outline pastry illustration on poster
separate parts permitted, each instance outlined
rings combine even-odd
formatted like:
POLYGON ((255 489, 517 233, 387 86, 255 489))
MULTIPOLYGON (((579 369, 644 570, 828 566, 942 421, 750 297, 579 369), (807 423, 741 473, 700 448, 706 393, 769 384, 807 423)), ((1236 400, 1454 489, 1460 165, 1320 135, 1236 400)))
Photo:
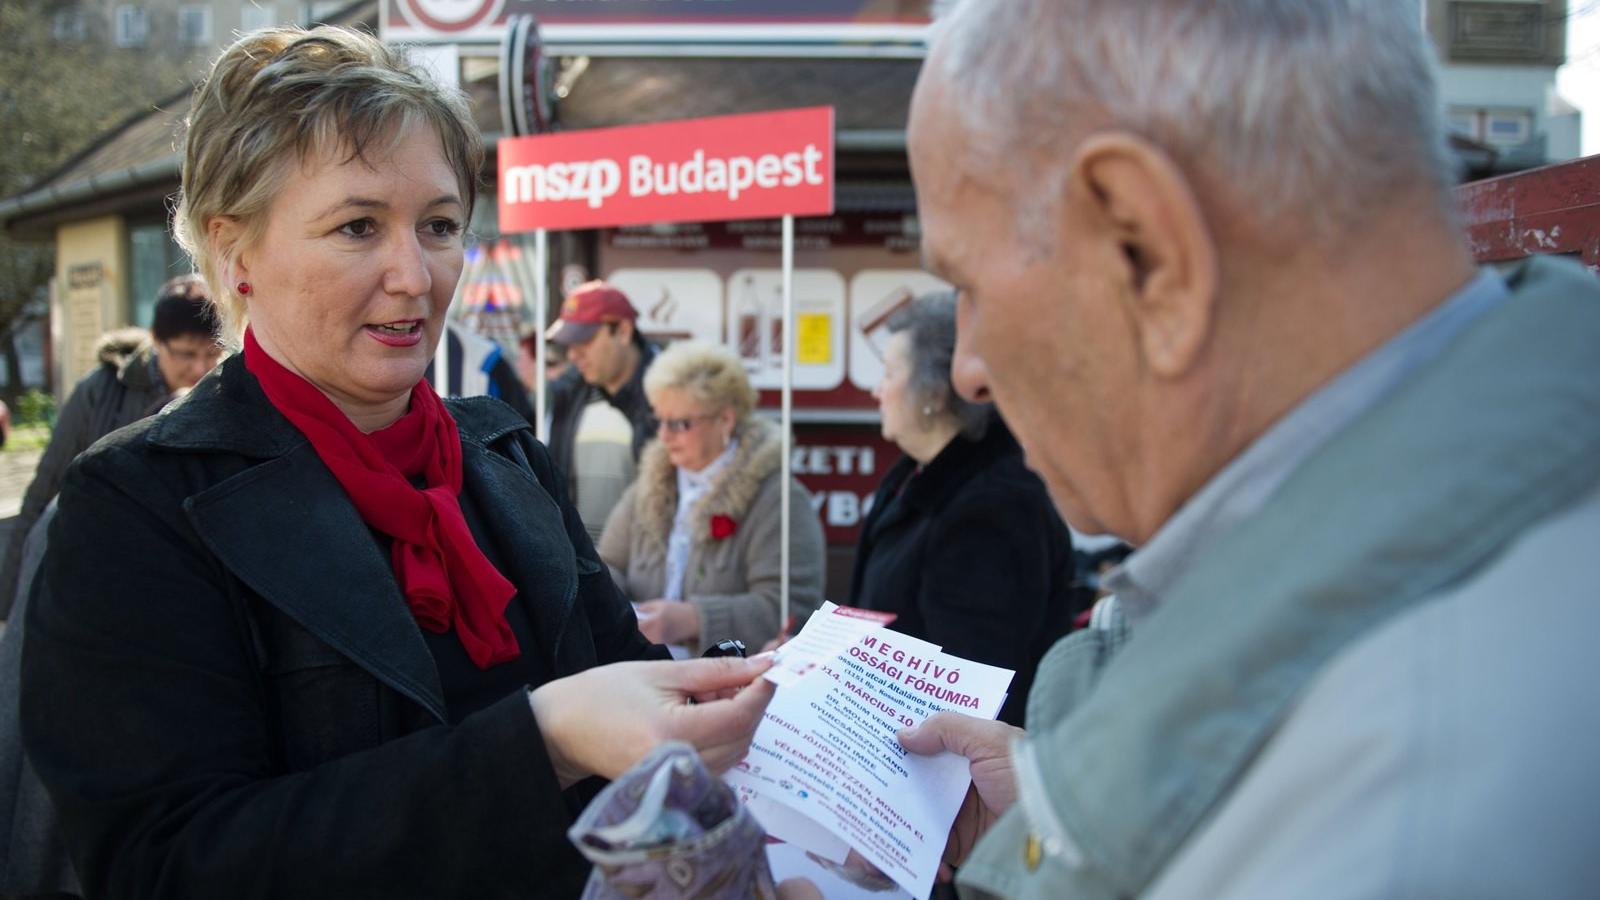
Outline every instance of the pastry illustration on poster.
POLYGON ((849 284, 849 378, 854 386, 869 392, 881 381, 883 373, 883 350, 889 335, 887 323, 892 314, 915 297, 926 293, 951 289, 949 284, 923 271, 915 269, 866 269, 855 274, 849 284))
MULTIPOLYGON (((845 374, 845 284, 842 277, 832 269, 803 268, 794 270, 794 318, 795 324, 793 386, 802 390, 831 390, 842 385, 845 374)), ((783 346, 782 269, 751 269, 736 270, 727 281, 726 341, 743 359, 752 384, 756 389, 776 389, 782 386, 783 346)))
POLYGON ((723 335, 724 284, 721 277, 711 269, 625 268, 613 271, 607 280, 627 296, 639 313, 638 328, 642 333, 663 344, 689 339, 719 342, 723 335))

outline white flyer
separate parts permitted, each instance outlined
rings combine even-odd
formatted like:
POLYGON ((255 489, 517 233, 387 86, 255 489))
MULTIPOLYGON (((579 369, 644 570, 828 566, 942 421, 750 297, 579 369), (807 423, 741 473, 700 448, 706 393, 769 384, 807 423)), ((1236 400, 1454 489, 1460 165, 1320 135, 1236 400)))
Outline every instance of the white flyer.
POLYGON ((778 685, 792 684, 818 667, 829 662, 869 635, 876 633, 895 619, 896 615, 840 606, 826 600, 821 607, 811 615, 800 632, 776 650, 774 664, 764 675, 767 679, 778 685))
POLYGON ((747 798, 762 798, 756 814, 765 827, 804 850, 836 862, 840 844, 817 839, 817 826, 841 840, 915 897, 927 897, 931 890, 948 832, 970 783, 966 760, 949 753, 929 758, 910 755, 900 747, 895 733, 945 709, 992 719, 1002 706, 1013 672, 943 654, 938 646, 893 632, 877 630, 817 667, 824 677, 803 678, 781 687, 769 707, 746 759, 724 777, 747 798))

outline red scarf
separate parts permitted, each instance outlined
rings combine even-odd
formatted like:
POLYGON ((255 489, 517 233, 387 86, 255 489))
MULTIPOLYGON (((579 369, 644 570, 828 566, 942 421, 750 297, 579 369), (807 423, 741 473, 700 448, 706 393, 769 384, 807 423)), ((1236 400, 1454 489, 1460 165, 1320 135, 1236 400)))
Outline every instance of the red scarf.
POLYGON ((244 362, 276 409, 308 438, 314 450, 344 489, 366 524, 393 538, 391 566, 419 627, 441 634, 453 626, 470 659, 482 670, 516 658, 521 651, 503 612, 516 589, 484 555, 471 534, 459 504, 463 473, 459 432, 446 407, 425 379, 412 388, 408 412, 387 428, 364 435, 319 389, 269 356, 247 328, 244 344, 244 362), (419 490, 407 479, 422 474, 428 487, 419 490))

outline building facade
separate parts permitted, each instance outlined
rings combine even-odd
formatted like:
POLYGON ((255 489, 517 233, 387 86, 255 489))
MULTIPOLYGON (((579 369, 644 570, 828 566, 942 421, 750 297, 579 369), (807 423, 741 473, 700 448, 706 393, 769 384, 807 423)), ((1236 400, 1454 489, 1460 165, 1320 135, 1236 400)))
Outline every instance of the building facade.
POLYGON ((122 51, 158 53, 183 59, 194 71, 200 72, 212 56, 239 33, 284 24, 304 24, 331 16, 350 4, 346 0, 142 0, 69 0, 52 12, 52 36, 58 41, 93 40, 122 51))
POLYGON ((1556 72, 1567 60, 1567 27, 1569 16, 1578 13, 1567 0, 1425 0, 1425 23, 1442 63, 1441 92, 1452 133, 1494 151, 1488 173, 1513 172, 1580 156, 1581 115, 1556 89, 1556 72))

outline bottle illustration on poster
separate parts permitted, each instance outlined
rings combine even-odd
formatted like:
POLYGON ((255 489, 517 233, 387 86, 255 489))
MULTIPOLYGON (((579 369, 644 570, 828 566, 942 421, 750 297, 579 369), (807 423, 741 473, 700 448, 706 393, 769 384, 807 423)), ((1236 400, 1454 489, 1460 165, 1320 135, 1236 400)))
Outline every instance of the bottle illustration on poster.
POLYGON ((784 333, 781 269, 739 269, 727 280, 732 307, 729 317, 730 330, 726 340, 740 355, 757 389, 775 389, 781 386, 784 346, 789 340, 794 358, 794 386, 804 390, 832 390, 844 381, 845 282, 838 272, 830 269, 795 269, 794 276, 795 336, 791 339, 784 333))
POLYGON ((770 313, 767 305, 762 300, 753 274, 746 274, 739 282, 736 317, 737 327, 736 344, 739 355, 744 362, 748 373, 753 376, 764 372, 770 365, 770 354, 764 336, 769 327, 770 313))

